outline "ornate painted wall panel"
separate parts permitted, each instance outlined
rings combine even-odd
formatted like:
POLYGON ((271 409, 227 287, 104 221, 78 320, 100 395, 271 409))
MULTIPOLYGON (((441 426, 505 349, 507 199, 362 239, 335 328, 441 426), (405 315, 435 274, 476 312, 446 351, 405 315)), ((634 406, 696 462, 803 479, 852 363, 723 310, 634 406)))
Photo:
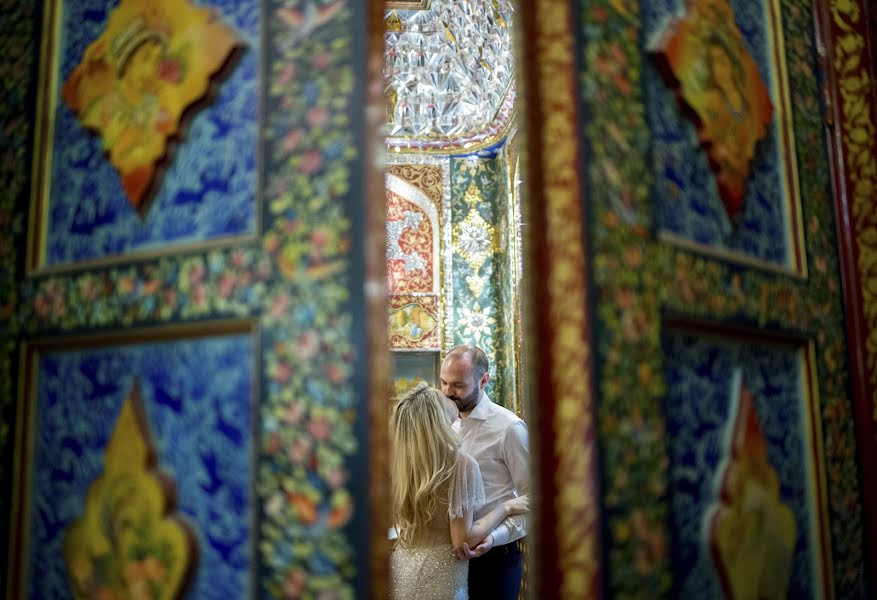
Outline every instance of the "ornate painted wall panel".
POLYGON ((417 296, 395 295, 390 298, 389 321, 390 346, 394 349, 411 349, 438 350, 440 346, 439 337, 439 325, 440 321, 438 301, 438 296, 417 296))
MULTIPOLYGON (((744 50, 753 60, 770 93, 773 109, 764 139, 757 141, 739 201, 739 209, 731 218, 719 193, 718 181, 709 163, 714 160, 701 144, 711 149, 717 145, 715 140, 702 141, 703 135, 694 124, 704 122, 701 117, 691 118, 675 101, 673 89, 668 86, 655 60, 644 60, 642 79, 647 118, 652 135, 650 168, 656 185, 652 188, 656 226, 669 240, 697 244, 702 250, 717 252, 746 261, 805 274, 800 227, 799 195, 794 133, 789 125, 788 85, 785 63, 777 60, 784 50, 783 29, 769 17, 779 11, 779 3, 767 0, 763 2, 729 2, 733 17, 724 16, 722 22, 732 17, 743 34, 744 50)), ((650 44, 667 32, 668 20, 684 11, 684 3, 674 0, 658 2, 642 2, 640 6, 644 40, 650 44)), ((727 126, 715 125, 728 131, 752 126, 735 124, 733 118, 727 126)), ((735 58, 730 72, 733 81, 740 66, 743 60, 735 58)), ((707 25, 712 40, 722 40, 715 26, 707 25)), ((756 102, 741 95, 740 106, 754 106, 756 102)), ((731 42, 712 41, 713 47, 725 47, 731 42)), ((693 24, 691 37, 698 39, 697 26, 693 24)), ((731 154, 744 154, 742 149, 727 152, 731 154)))
POLYGON ((532 553, 539 575, 528 583, 540 598, 603 598, 604 555, 600 538, 602 532, 597 427, 591 311, 594 304, 588 258, 590 245, 588 197, 581 165, 581 137, 564 135, 580 127, 579 81, 574 53, 577 19, 571 3, 521 2, 524 56, 533 58, 526 68, 525 107, 519 115, 527 131, 522 174, 527 251, 525 258, 526 334, 535 345, 527 347, 528 372, 539 380, 524 382, 524 394, 538 388, 538 410, 537 433, 533 438, 538 465, 534 473, 540 489, 539 523, 552 524, 541 528, 532 553))
MULTIPOLYGON (((512 245, 516 215, 512 213, 512 195, 509 187, 507 150, 502 150, 494 157, 439 157, 400 155, 392 157, 388 173, 388 269, 389 273, 391 346, 398 349, 433 348, 430 337, 421 336, 421 327, 412 323, 407 313, 440 314, 440 337, 444 351, 462 342, 478 345, 489 355, 492 378, 488 390, 494 400, 508 406, 515 406, 514 304, 512 296, 515 285, 512 261, 516 256, 512 245), (409 261, 397 241, 404 242, 421 241, 421 254, 436 246, 437 265, 434 277, 438 310, 431 309, 432 301, 422 296, 431 291, 424 280, 417 289, 400 286, 417 284, 418 280, 404 277, 403 265, 409 264, 409 273, 421 273, 413 268, 424 261, 409 261), (440 235, 431 241, 424 235, 414 237, 398 225, 406 211, 396 192, 411 200, 423 194, 417 205, 435 206, 435 221, 440 224, 440 235), (412 340, 409 334, 392 336, 394 326, 417 332, 418 340, 412 340), (406 192, 403 183, 414 187, 406 192), (407 294, 394 297, 394 292, 407 294)), ((431 217, 412 217, 425 224, 431 217)))
POLYGON ((513 143, 512 139, 507 139, 505 144, 498 152, 497 161, 500 196, 497 203, 499 246, 503 251, 497 258, 501 265, 502 276, 498 290, 498 305, 500 309, 497 314, 499 329, 497 344, 500 348, 499 355, 503 357, 502 369, 497 371, 496 376, 502 378, 501 386, 505 391, 504 405, 514 411, 521 408, 517 377, 518 362, 520 358, 516 352, 515 339, 520 317, 517 305, 520 283, 520 273, 517 263, 521 251, 519 234, 522 221, 515 208, 516 202, 513 186, 513 167, 510 163, 510 156, 515 153, 508 147, 513 143))
MULTIPOLYGON (((346 598, 368 589, 370 545, 369 524, 381 520, 367 511, 368 455, 361 451, 370 409, 365 397, 374 372, 367 368, 364 269, 366 255, 383 254, 383 248, 369 247, 358 231, 366 219, 363 192, 366 176, 362 168, 365 38, 366 20, 361 7, 331 0, 314 3, 291 0, 244 5, 223 3, 260 51, 242 55, 236 73, 250 73, 262 94, 265 107, 261 118, 247 101, 229 100, 227 113, 262 120, 255 143, 255 183, 246 192, 256 202, 248 222, 260 235, 211 249, 193 243, 157 257, 143 250, 112 263, 33 274, 19 271, 20 248, 24 248, 30 197, 27 188, 34 158, 27 150, 36 133, 27 107, 35 105, 36 74, 26 66, 39 63, 41 11, 29 2, 17 3, 0 16, 0 44, 15 61, 4 65, 3 87, 10 90, 0 105, 0 164, 7 181, 0 193, 0 218, 13 226, 0 228, 0 291, 3 382, 14 382, 21 341, 36 342, 50 336, 196 321, 191 327, 209 329, 212 322, 232 317, 255 318, 261 335, 259 384, 257 463, 251 482, 258 515, 253 549, 259 566, 258 596, 318 595, 329 590, 346 598)), ((16 408, 14 383, 0 387, 5 429, 1 430, 4 515, 8 512, 11 458, 8 419, 16 408)), ((230 202, 239 189, 210 189, 214 171, 195 191, 230 202)), ((213 153, 226 167, 252 153, 223 148, 213 153)), ((4 558, 15 551, 3 545, 4 558)), ((11 521, 2 518, 3 533, 11 521)))
POLYGON ((866 509, 868 550, 871 572, 877 572, 877 477, 877 288, 874 283, 877 260, 877 213, 874 209, 877 183, 877 91, 873 86, 877 56, 877 6, 873 1, 862 3, 825 2, 819 15, 820 34, 823 40, 820 57, 826 72, 825 91, 830 102, 826 108, 827 121, 830 126, 830 143, 834 156, 834 180, 838 190, 845 190, 833 198, 839 217, 838 240, 842 257, 840 266, 843 279, 851 371, 856 375, 852 382, 863 492, 863 503, 866 509), (871 55, 868 61, 869 31, 871 55))
POLYGON ((454 293, 453 304, 448 313, 449 330, 448 337, 453 339, 453 345, 465 343, 477 345, 485 351, 491 364, 491 380, 488 386, 488 393, 493 401, 503 405, 513 406, 514 399, 509 397, 508 382, 504 372, 511 357, 505 355, 509 347, 504 344, 504 311, 511 308, 503 305, 503 289, 510 284, 505 248, 500 244, 505 215, 506 189, 500 166, 501 160, 496 158, 451 158, 452 255, 451 264, 454 293))
MULTIPOLYGON (((94 111, 111 109, 98 107, 96 99, 77 116, 61 96, 78 65, 86 65, 93 41, 105 36, 111 59, 129 47, 121 42, 136 35, 120 25, 108 30, 109 17, 133 0, 114 1, 94 0, 86 3, 54 2, 46 5, 56 13, 47 17, 46 30, 54 33, 54 45, 42 66, 44 83, 39 92, 46 125, 39 138, 34 186, 33 267, 67 266, 81 261, 148 251, 167 250, 167 246, 202 242, 255 233, 257 224, 260 101, 259 76, 262 50, 261 13, 258 1, 207 3, 218 19, 238 40, 240 55, 230 61, 202 110, 191 109, 189 123, 175 136, 180 142, 169 146, 171 157, 156 179, 154 197, 133 203, 127 196, 123 179, 110 160, 118 150, 107 143, 122 144, 127 131, 136 131, 134 114, 149 118, 145 107, 149 98, 161 98, 162 84, 168 91, 167 98, 173 98, 177 80, 194 67, 196 55, 183 50, 198 45, 157 32, 155 38, 164 40, 163 58, 154 67, 159 74, 156 95, 141 94, 142 104, 132 104, 130 118, 90 116, 94 111), (103 137, 90 130, 106 120, 103 137)), ((165 14, 156 8, 160 22, 142 27, 144 31, 158 31, 175 26, 173 8, 165 14)), ((97 86, 96 74, 80 86, 86 94, 86 85, 97 86)), ((147 148, 146 138, 140 135, 134 143, 147 148)), ((111 106, 125 104, 120 99, 111 106)))
MULTIPOLYGON (((387 193, 387 218, 388 238, 387 242, 388 284, 391 294, 413 293, 418 294, 435 294, 438 290, 440 266, 439 260, 440 214, 435 206, 422 201, 420 195, 415 193, 405 194, 390 188, 387 193)), ((391 179, 388 187, 394 183, 391 179)))
MULTIPOLYGON (((197 565, 188 590, 195 597, 247 597, 255 583, 252 577, 256 557, 254 521, 256 503, 251 482, 255 471, 256 361, 257 342, 252 334, 242 333, 198 339, 174 339, 144 344, 149 334, 131 335, 142 342, 122 346, 112 342, 88 348, 56 346, 37 353, 29 377, 36 381, 24 426, 34 435, 27 447, 19 445, 18 456, 32 456, 32 463, 23 465, 28 479, 17 484, 27 491, 22 499, 30 509, 24 528, 22 571, 13 575, 21 577, 22 598, 72 597, 71 580, 78 581, 90 594, 113 589, 113 571, 107 572, 95 545, 76 551, 81 560, 66 567, 63 549, 73 524, 92 503, 91 485, 113 459, 107 447, 123 405, 136 385, 142 399, 147 426, 155 442, 158 466, 174 484, 175 513, 189 526, 197 543, 197 565)), ((146 562, 113 545, 113 551, 121 562, 114 575, 122 575, 130 592, 139 582, 135 567, 146 562)), ((169 566, 157 566, 145 576, 146 583, 159 583, 169 566)), ((110 498, 117 511, 136 505, 120 493, 110 498)), ((119 512, 117 519, 132 518, 134 527, 143 514, 130 507, 130 517, 119 512)), ((116 544, 121 544, 125 534, 120 530, 116 544)))
POLYGON ((385 180, 387 215, 385 226, 387 234, 386 267, 389 297, 388 333, 390 347, 393 351, 393 380, 395 393, 402 393, 421 380, 439 386, 438 367, 446 331, 445 308, 451 298, 445 294, 448 273, 445 264, 449 235, 448 225, 450 221, 448 159, 430 158, 421 163, 411 156, 396 156, 391 159, 385 180))
MULTIPOLYGON (((581 3, 578 7, 578 51, 583 114, 584 150, 594 283, 601 451, 603 514, 606 521, 607 593, 622 596, 649 593, 667 598, 684 578, 674 564, 675 535, 685 533, 672 525, 678 516, 669 500, 671 443, 663 399, 672 393, 664 364, 671 359, 661 348, 663 320, 669 314, 762 330, 793 332, 814 344, 826 474, 830 474, 826 491, 835 597, 866 598, 863 564, 862 514, 849 389, 849 379, 829 168, 821 115, 821 94, 812 4, 790 0, 779 3, 779 18, 785 42, 784 60, 790 81, 789 116, 794 132, 808 280, 777 274, 737 261, 716 260, 708 253, 674 244, 653 233, 661 229, 662 196, 676 184, 674 173, 655 168, 654 157, 664 156, 667 142, 687 146, 692 138, 665 136, 664 122, 654 116, 679 110, 673 97, 658 103, 649 86, 650 59, 644 52, 643 24, 651 23, 653 4, 637 2, 581 3)), ((771 16, 748 6, 738 8, 753 19, 739 23, 750 41, 750 30, 771 16)), ((702 208, 680 201, 678 209, 693 219, 702 217, 702 208)), ((757 232, 758 244, 773 243, 765 231, 757 232)), ((694 158, 684 168, 697 168, 694 158)), ((771 189, 752 186, 755 193, 771 189)))
POLYGON ((814 443, 812 415, 818 414, 818 401, 809 370, 807 348, 774 344, 760 340, 739 340, 710 337, 666 329, 661 337, 667 393, 664 400, 669 459, 668 486, 671 515, 671 559, 675 576, 673 596, 681 598, 721 597, 725 592, 713 521, 719 500, 728 503, 730 513, 740 521, 732 525, 737 545, 727 551, 730 570, 739 585, 741 569, 747 572, 747 579, 762 595, 769 590, 784 590, 788 597, 809 598, 831 595, 831 585, 821 567, 830 564, 830 549, 824 546, 825 524, 821 438, 814 443), (757 430, 748 432, 749 436, 738 456, 731 454, 736 435, 735 420, 741 401, 736 386, 740 381, 752 395, 757 430), (783 533, 789 536, 788 543, 774 546, 782 518, 786 506, 793 517, 783 533), (731 465, 736 478, 731 484, 721 477, 731 465), (758 445, 766 447, 766 461, 758 463, 758 445), (778 481, 777 497, 770 497, 771 478, 778 481), (761 564, 745 564, 750 558, 761 564))
MULTIPOLYGON (((386 228, 387 232, 386 267, 389 296, 389 344, 393 350, 427 350, 439 352, 444 331, 441 296, 443 203, 435 201, 418 187, 392 174, 386 176, 386 228)), ((408 174, 429 175, 414 167, 407 169, 408 174)))

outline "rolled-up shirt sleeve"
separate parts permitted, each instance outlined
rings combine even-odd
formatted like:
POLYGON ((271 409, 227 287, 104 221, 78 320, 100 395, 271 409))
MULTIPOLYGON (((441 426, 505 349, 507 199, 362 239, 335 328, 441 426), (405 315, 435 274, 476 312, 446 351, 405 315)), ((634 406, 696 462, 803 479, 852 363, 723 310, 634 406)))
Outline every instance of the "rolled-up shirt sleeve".
POLYGON ((514 515, 507 518, 496 527, 491 533, 494 541, 493 546, 499 546, 513 542, 526 536, 528 523, 528 515, 514 515))
MULTIPOLYGON (((506 431, 503 446, 503 457, 515 485, 516 494, 520 496, 529 494, 530 488, 528 429, 523 421, 515 421, 506 431)), ((524 537, 527 533, 528 515, 513 515, 505 519, 491 532, 494 542, 494 546, 500 546, 517 540, 524 537)))

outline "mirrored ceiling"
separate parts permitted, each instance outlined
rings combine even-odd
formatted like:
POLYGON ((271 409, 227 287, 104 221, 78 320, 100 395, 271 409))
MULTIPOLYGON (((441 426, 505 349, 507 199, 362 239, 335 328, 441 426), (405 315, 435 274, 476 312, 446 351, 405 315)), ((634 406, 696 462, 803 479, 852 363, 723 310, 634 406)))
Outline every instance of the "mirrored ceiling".
POLYGON ((390 1, 386 3, 386 54, 384 72, 388 102, 387 140, 390 148, 402 151, 452 154, 480 149, 499 141, 507 132, 513 116, 515 96, 515 68, 513 52, 512 7, 508 0, 425 0, 421 1, 390 1))

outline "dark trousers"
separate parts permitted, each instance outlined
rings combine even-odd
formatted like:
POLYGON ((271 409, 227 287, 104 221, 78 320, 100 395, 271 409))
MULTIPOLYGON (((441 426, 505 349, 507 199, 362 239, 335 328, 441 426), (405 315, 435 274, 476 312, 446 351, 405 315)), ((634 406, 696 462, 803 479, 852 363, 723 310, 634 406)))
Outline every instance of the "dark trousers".
POLYGON ((480 557, 471 559, 469 564, 468 585, 470 600, 517 600, 519 595, 522 573, 522 557, 517 541, 501 546, 495 547, 480 557))

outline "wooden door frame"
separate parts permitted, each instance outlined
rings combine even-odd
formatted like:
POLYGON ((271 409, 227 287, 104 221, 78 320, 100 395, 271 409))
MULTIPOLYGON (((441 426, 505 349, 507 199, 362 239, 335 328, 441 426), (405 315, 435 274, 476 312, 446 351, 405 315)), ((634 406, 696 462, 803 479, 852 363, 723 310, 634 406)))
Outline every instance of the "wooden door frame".
POLYGON ((819 0, 816 4, 819 58, 824 76, 823 88, 825 131, 831 159, 833 193, 846 323, 852 402, 858 447, 858 457, 862 505, 866 529, 865 542, 865 577, 873 596, 877 567, 877 411, 877 291, 868 290, 868 281, 874 282, 877 256, 877 143, 877 112, 874 59, 876 50, 873 35, 876 3, 872 0, 849 3, 819 0))

